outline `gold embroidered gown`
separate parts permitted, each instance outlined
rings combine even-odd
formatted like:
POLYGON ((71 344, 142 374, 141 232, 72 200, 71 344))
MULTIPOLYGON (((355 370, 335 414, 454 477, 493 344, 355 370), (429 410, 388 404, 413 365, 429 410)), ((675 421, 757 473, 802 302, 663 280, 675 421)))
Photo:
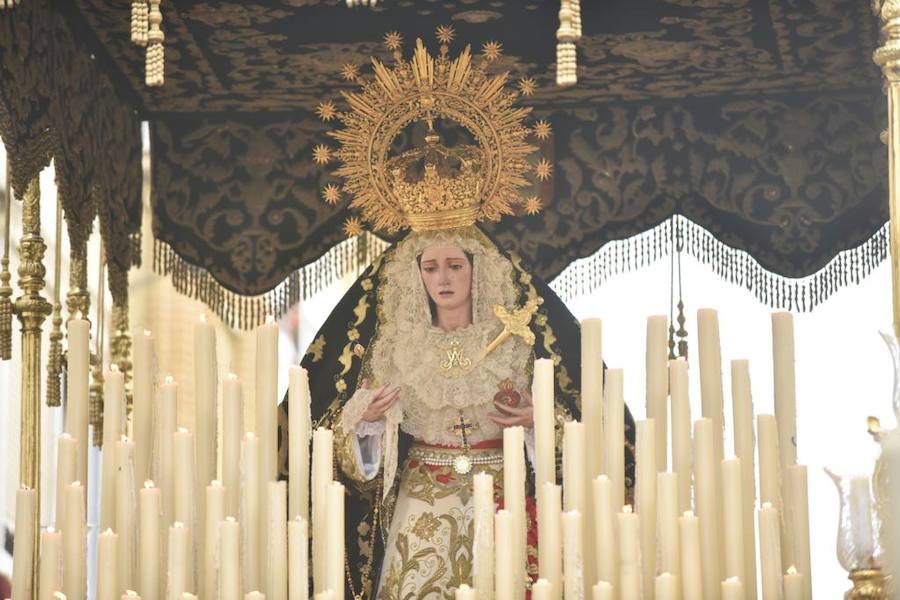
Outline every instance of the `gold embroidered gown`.
MULTIPOLYGON (((484 350, 504 328, 493 312, 496 304, 511 310, 516 300, 512 266, 481 233, 474 229, 413 235, 400 242, 389 263, 384 266, 385 280, 379 289, 377 333, 364 358, 360 381, 368 377, 369 389, 358 388, 342 409, 337 428, 337 462, 344 475, 361 483, 382 474, 385 482, 393 482, 399 468, 399 485, 390 520, 376 599, 453 598, 454 590, 462 583, 472 584, 473 505, 472 500, 472 474, 483 470, 494 475, 495 500, 502 503, 502 429, 487 416, 494 411, 493 398, 505 381, 518 390, 530 389, 532 350, 520 337, 511 337, 482 359, 484 350), (455 243, 473 258, 473 323, 465 328, 447 333, 433 326, 427 295, 421 280, 417 258, 426 246, 436 243, 455 243), (370 423, 360 419, 376 388, 386 383, 400 387, 400 397, 381 421, 370 423), (463 427, 475 466, 469 474, 460 476, 448 462, 461 452, 463 427), (397 465, 398 428, 416 440, 404 464, 397 465)), ((385 497, 390 493, 390 485, 385 485, 385 497)))

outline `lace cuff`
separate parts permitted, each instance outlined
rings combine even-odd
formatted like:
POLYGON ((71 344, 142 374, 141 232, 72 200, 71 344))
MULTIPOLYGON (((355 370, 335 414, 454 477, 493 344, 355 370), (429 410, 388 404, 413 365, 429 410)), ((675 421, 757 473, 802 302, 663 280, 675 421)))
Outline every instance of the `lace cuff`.
POLYGON ((384 432, 386 427, 385 424, 385 419, 381 419, 373 422, 361 420, 355 425, 355 432, 358 437, 381 436, 384 432))

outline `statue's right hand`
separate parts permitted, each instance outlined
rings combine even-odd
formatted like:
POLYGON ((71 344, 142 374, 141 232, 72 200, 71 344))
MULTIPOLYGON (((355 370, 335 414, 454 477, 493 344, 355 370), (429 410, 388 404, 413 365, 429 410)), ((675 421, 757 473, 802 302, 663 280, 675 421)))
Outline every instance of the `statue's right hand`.
MULTIPOLYGON (((384 415, 397 400, 399 398, 400 386, 388 391, 389 384, 385 384, 374 392, 369 405, 363 414, 362 419, 369 422, 374 422, 380 420, 384 415)), ((362 387, 368 389, 368 380, 363 380, 362 387)))

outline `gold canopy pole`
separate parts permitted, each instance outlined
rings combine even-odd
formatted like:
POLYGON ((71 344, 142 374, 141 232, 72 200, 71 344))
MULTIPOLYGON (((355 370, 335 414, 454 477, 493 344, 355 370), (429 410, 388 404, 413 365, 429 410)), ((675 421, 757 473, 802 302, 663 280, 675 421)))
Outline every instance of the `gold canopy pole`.
POLYGON ((886 80, 888 100, 888 126, 887 133, 889 184, 890 246, 891 253, 893 320, 894 335, 900 339, 900 190, 897 186, 897 178, 900 173, 900 0, 886 0, 881 7, 882 33, 883 44, 874 52, 873 60, 881 67, 886 80))

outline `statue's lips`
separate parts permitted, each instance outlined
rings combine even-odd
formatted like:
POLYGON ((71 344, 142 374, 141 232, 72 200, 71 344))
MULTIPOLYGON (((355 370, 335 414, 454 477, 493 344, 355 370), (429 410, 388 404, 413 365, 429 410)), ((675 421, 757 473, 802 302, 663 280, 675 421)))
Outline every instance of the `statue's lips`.
POLYGON ((453 295, 455 293, 452 291, 442 291, 438 292, 438 294, 439 296, 448 297, 453 295))

